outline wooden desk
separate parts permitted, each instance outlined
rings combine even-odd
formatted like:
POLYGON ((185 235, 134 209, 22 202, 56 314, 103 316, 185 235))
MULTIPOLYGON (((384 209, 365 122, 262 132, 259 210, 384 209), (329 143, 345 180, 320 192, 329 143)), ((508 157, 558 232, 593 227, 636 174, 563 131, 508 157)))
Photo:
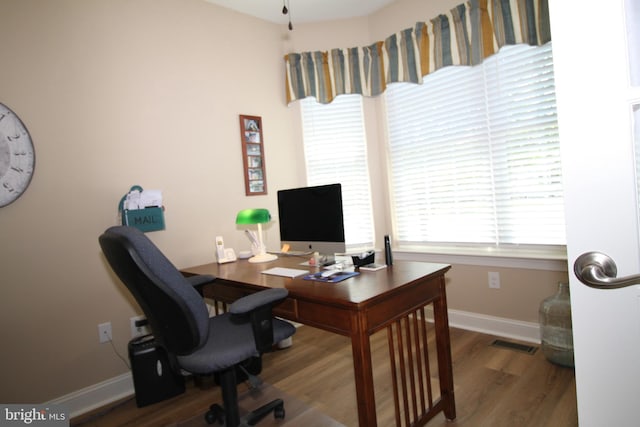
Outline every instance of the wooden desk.
POLYGON ((261 274, 263 270, 275 267, 309 269, 299 264, 304 260, 292 257, 281 257, 277 261, 253 265, 245 260, 224 264, 214 263, 182 269, 184 275, 211 274, 219 279, 203 290, 205 296, 215 300, 230 303, 243 296, 265 288, 286 288, 289 292, 289 298, 275 309, 277 315, 290 320, 340 334, 351 338, 358 408, 359 426, 377 426, 376 410, 370 340, 370 335, 387 327, 394 391, 396 425, 423 425, 441 410, 450 421, 456 416, 444 274, 450 269, 450 265, 396 261, 392 267, 373 272, 363 272, 357 276, 338 283, 326 283, 261 274), (437 354, 439 398, 432 399, 430 364, 428 359, 427 332, 425 306, 433 305, 433 313, 437 354))

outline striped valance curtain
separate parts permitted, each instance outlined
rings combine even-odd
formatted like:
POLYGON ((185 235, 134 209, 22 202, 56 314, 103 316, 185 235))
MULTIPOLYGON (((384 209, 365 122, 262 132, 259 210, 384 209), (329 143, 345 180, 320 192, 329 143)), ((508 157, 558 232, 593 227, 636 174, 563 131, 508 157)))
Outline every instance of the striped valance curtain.
POLYGON ((453 65, 477 65, 505 45, 520 44, 541 45, 551 40, 547 0, 470 0, 427 22, 418 22, 414 28, 405 29, 369 46, 348 48, 337 48, 326 51, 292 53, 285 56, 287 103, 312 96, 322 103, 329 103, 339 94, 360 94, 364 96, 376 96, 384 92, 387 84, 395 82, 422 83, 422 77, 443 67, 453 65))

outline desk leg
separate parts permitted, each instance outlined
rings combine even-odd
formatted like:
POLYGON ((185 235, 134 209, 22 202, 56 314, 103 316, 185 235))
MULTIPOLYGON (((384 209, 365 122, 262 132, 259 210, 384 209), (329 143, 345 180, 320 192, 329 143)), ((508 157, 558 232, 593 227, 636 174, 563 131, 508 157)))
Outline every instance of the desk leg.
POLYGON ((374 427, 377 425, 374 385, 373 378, 370 339, 366 332, 365 324, 364 320, 355 315, 351 320, 357 325, 351 338, 354 368, 354 373, 357 399, 359 426, 364 427, 374 427))
POLYGON ((451 349, 445 287, 445 282, 444 277, 440 277, 441 296, 433 301, 434 313, 434 320, 436 336, 439 374, 441 395, 444 402, 443 412, 448 420, 454 420, 456 417, 456 412, 453 379, 451 349))

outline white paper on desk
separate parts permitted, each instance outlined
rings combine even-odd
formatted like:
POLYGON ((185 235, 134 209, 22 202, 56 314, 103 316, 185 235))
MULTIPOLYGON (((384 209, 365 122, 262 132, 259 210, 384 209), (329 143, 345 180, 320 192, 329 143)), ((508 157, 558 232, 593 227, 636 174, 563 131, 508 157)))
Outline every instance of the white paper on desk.
POLYGON ((289 268, 275 267, 274 268, 268 269, 261 272, 261 273, 270 275, 274 275, 287 277, 291 277, 291 278, 307 274, 308 270, 293 269, 289 268))

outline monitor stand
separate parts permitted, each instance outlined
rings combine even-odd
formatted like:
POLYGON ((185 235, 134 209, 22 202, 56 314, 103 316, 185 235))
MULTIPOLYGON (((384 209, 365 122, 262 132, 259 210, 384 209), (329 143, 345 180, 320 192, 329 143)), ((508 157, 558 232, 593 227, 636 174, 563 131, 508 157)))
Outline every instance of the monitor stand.
POLYGON ((321 254, 317 257, 315 257, 311 254, 308 259, 300 263, 300 265, 316 267, 328 267, 335 264, 336 260, 334 255, 325 255, 321 254))
POLYGON ((320 265, 324 267, 330 266, 335 264, 336 260, 334 255, 321 255, 320 258, 320 265))

